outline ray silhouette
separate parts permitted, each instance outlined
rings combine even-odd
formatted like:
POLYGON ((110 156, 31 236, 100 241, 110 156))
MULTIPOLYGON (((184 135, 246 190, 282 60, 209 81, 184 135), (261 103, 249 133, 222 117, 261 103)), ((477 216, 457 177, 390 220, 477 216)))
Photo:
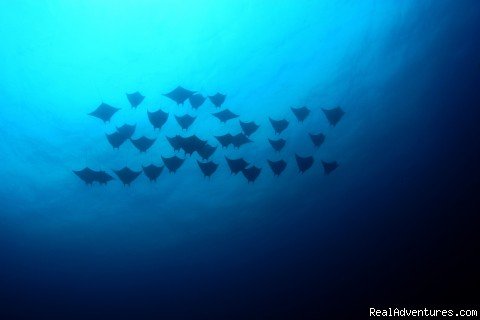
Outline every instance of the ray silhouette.
POLYGON ((127 138, 119 132, 117 131, 116 131, 111 134, 106 134, 107 139, 110 144, 113 148, 114 149, 119 149, 119 147, 129 138, 127 138))
POLYGON ((244 158, 232 159, 225 156, 225 158, 230 169, 232 174, 236 175, 239 172, 245 168, 250 164, 243 159, 244 158))
POLYGON ((110 181, 114 180, 114 179, 111 175, 106 172, 101 170, 102 171, 96 171, 95 176, 95 181, 96 181, 101 185, 105 185, 110 181))
POLYGON ((336 107, 331 109, 326 109, 322 108, 322 110, 331 126, 336 126, 336 125, 341 119, 344 115, 345 113, 340 107, 336 107))
POLYGON ((227 121, 238 117, 238 115, 232 112, 228 109, 224 109, 224 110, 214 113, 212 115, 219 119, 222 123, 226 123, 227 121))
POLYGON ((125 124, 120 127, 116 127, 118 133, 120 133, 125 139, 129 139, 134 133, 136 129, 136 125, 133 125, 125 124))
POLYGON ((241 133, 238 134, 233 136, 232 137, 232 143, 234 147, 235 148, 239 148, 243 145, 252 142, 245 134, 241 133))
POLYGON ((190 104, 193 109, 197 109, 205 102, 206 98, 202 95, 198 93, 190 96, 189 99, 190 104))
POLYGON ((173 137, 169 137, 167 136, 166 138, 174 150, 174 152, 181 150, 182 145, 183 141, 183 139, 181 136, 177 135, 173 137))
POLYGON ((202 160, 203 160, 207 161, 213 154, 216 151, 217 147, 212 146, 207 143, 203 145, 203 147, 196 151, 201 156, 202 160))
POLYGON ((180 86, 178 86, 178 87, 168 93, 164 94, 164 95, 177 103, 177 105, 181 105, 195 93, 194 91, 191 91, 180 86))
POLYGON ((114 179, 111 175, 106 172, 102 170, 100 171, 96 171, 91 169, 87 167, 83 169, 78 171, 73 171, 78 177, 88 185, 92 185, 94 183, 92 182, 97 182, 101 185, 105 185, 110 181, 114 180, 114 179))
POLYGON ((274 140, 272 139, 268 139, 269 142, 275 151, 280 152, 282 150, 286 143, 286 140, 285 140, 281 138, 279 139, 274 140))
POLYGON ((241 170, 246 179, 247 179, 248 183, 254 183, 256 179, 257 179, 261 172, 261 168, 255 167, 257 166, 253 166, 251 167, 245 168, 241 170))
POLYGON ((244 134, 248 137, 251 135, 255 132, 256 132, 259 127, 256 123, 252 121, 250 122, 245 122, 239 121, 241 128, 244 134))
POLYGON ((309 133, 309 135, 313 144, 316 148, 320 147, 324 142, 325 138, 325 135, 321 133, 317 134, 313 134, 309 133))
POLYGON ((193 136, 183 137, 179 140, 181 149, 185 152, 185 155, 192 155, 194 151, 195 152, 201 149, 205 146, 206 142, 205 140, 202 140, 195 135, 191 135, 193 136))
POLYGON ((154 130, 159 129, 161 129, 168 119, 169 114, 160 109, 158 110, 153 112, 147 111, 148 117, 148 118, 150 122, 154 128, 154 130))
POLYGON ((314 159, 312 156, 302 157, 296 154, 295 153, 295 157, 299 171, 299 172, 303 174, 305 172, 309 169, 310 169, 313 164, 314 160, 314 159))
POLYGON ((145 152, 152 146, 156 139, 151 139, 144 136, 141 137, 137 139, 130 139, 130 140, 135 147, 141 152, 143 153, 145 152))
POLYGON ((185 160, 176 156, 169 157, 165 157, 161 156, 162 159, 166 168, 168 169, 170 173, 174 173, 175 174, 177 170, 181 167, 185 160))
POLYGON ((182 116, 175 116, 175 118, 182 129, 183 130, 188 130, 188 128, 192 125, 196 118, 187 114, 186 114, 182 116))
POLYGON ((84 168, 84 169, 76 171, 75 170, 72 172, 76 175, 83 181, 88 185, 92 185, 95 180, 96 182, 96 171, 93 170, 87 167, 84 168))
POLYGON ((291 109, 296 118, 297 118, 298 122, 303 123, 303 121, 307 118, 310 113, 310 111, 307 107, 303 106, 302 107, 296 108, 292 107, 291 109))
POLYGON ((116 108, 105 103, 102 103, 99 107, 89 114, 90 115, 94 117, 98 118, 104 121, 104 123, 105 123, 109 122, 111 118, 114 114, 120 110, 119 108, 116 108))
POLYGON ((131 107, 135 109, 136 108, 141 104, 145 97, 146 96, 141 95, 138 91, 130 94, 127 93, 126 95, 131 105, 131 107))
POLYGON ((146 166, 142 166, 143 171, 144 173, 149 179, 152 182, 156 181, 162 172, 164 168, 164 166, 156 166, 152 164, 151 165, 144 167, 146 166))
POLYGON ((233 137, 230 133, 220 136, 214 136, 219 142, 222 146, 222 148, 227 148, 232 142, 233 137))
POLYGON ((267 160, 268 163, 271 169, 274 174, 274 176, 278 176, 283 172, 287 165, 287 164, 284 160, 280 160, 276 161, 267 160))
POLYGON ((130 186, 130 185, 141 173, 141 171, 136 172, 127 167, 125 167, 120 170, 113 170, 114 172, 122 182, 125 186, 130 186))
POLYGON ((220 93, 216 93, 215 95, 211 96, 209 96, 210 101, 216 106, 214 107, 220 108, 224 102, 227 96, 220 93))
POLYGON ((204 176, 210 178, 213 173, 217 170, 218 166, 218 164, 217 164, 212 161, 206 162, 204 163, 197 160, 197 163, 204 176))
POLYGON ((284 119, 280 120, 275 120, 269 117, 269 120, 275 132, 275 134, 279 134, 281 133, 288 127, 289 123, 288 121, 284 119))
POLYGON ((322 160, 322 165, 324 169, 324 174, 327 175, 328 175, 338 167, 339 165, 336 161, 328 162, 322 160))

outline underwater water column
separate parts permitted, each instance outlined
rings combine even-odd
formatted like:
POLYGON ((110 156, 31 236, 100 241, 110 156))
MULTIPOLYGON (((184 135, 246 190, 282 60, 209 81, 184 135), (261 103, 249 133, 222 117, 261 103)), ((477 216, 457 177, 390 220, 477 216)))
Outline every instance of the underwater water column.
POLYGON ((92 1, 25 1, 0 3, 0 98, 0 204, 0 319, 352 319, 368 317, 371 307, 381 313, 391 308, 477 309, 478 199, 480 147, 478 118, 480 72, 479 47, 475 37, 480 19, 480 3, 473 1, 236 1, 92 1))

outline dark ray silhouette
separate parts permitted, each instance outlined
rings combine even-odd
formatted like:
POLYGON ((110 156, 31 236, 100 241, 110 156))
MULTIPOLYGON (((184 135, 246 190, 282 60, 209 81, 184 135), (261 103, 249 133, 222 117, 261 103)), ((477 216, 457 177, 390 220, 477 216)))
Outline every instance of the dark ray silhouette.
POLYGON ((96 181, 101 185, 105 185, 110 181, 114 180, 114 179, 111 175, 106 172, 102 170, 100 171, 96 171, 95 174, 95 181, 96 181))
POLYGON ((166 137, 170 145, 171 145, 175 152, 179 151, 183 142, 183 138, 181 136, 177 135, 173 137, 166 137))
POLYGON ((156 181, 157 179, 163 171, 164 167, 165 166, 156 166, 152 164, 151 165, 144 167, 146 166, 142 166, 143 171, 144 173, 149 179, 152 182, 156 181))
POLYGON ((250 122, 245 122, 239 121, 241 127, 244 134, 248 137, 254 133, 255 132, 256 132, 259 127, 256 123, 252 121, 250 122))
POLYGON ((237 135, 232 136, 232 143, 234 147, 235 148, 239 148, 243 145, 252 142, 246 135, 242 133, 235 134, 237 135))
POLYGON ((299 168, 299 172, 303 173, 302 174, 308 170, 313 164, 314 160, 313 156, 302 157, 296 154, 295 155, 295 156, 298 168, 299 168))
POLYGON ((331 109, 326 109, 322 108, 322 110, 331 126, 335 126, 341 119, 345 113, 340 107, 336 107, 331 109))
POLYGON ((192 125, 196 118, 187 114, 186 114, 182 116, 175 116, 175 118, 182 129, 183 130, 188 130, 188 128, 192 125))
POLYGON ((165 157, 161 156, 162 159, 166 168, 168 169, 170 173, 176 173, 176 172, 181 166, 184 163, 185 159, 180 158, 176 156, 169 157, 165 157))
POLYGON ((276 140, 270 139, 268 139, 269 142, 275 151, 280 152, 282 150, 286 143, 286 140, 285 140, 281 138, 276 140))
POLYGON ((137 108, 137 106, 141 104, 145 97, 146 96, 141 95, 138 91, 130 94, 127 93, 126 96, 130 103, 132 108, 137 108))
POLYGON ((303 123, 303 121, 307 118, 310 113, 310 111, 307 107, 303 106, 302 107, 296 108, 292 107, 291 109, 298 121, 298 122, 303 123))
POLYGON ((171 92, 164 94, 163 95, 169 98, 177 103, 177 105, 183 104, 185 100, 189 99, 195 92, 184 88, 180 86, 178 86, 178 87, 171 91, 171 92))
POLYGON ((226 123, 227 121, 238 117, 238 115, 233 113, 228 109, 227 109, 211 114, 214 116, 219 119, 222 123, 226 123))
POLYGON ((220 136, 214 136, 219 142, 222 146, 222 148, 227 148, 232 142, 233 137, 230 133, 220 136))
POLYGON ((94 183, 92 182, 97 182, 101 185, 105 185, 110 181, 115 179, 109 174, 102 170, 100 171, 96 171, 87 167, 79 171, 73 171, 78 177, 88 185, 92 185, 94 183))
POLYGON ((83 181, 88 185, 92 185, 95 180, 96 182, 96 174, 97 172, 87 167, 84 168, 84 169, 76 171, 75 170, 73 171, 75 175, 76 175, 83 181))
POLYGON ((218 108, 220 108, 224 102, 227 96, 220 93, 216 93, 215 95, 211 96, 209 96, 210 101, 218 108))
POLYGON ((116 127, 117 131, 126 139, 129 139, 134 133, 136 129, 136 125, 133 125, 125 124, 120 127, 116 127))
POLYGON ((105 103, 102 103, 99 107, 89 114, 90 115, 98 118, 104 121, 104 123, 109 122, 111 118, 120 108, 116 108, 105 103))
POLYGON ((107 139, 113 148, 114 149, 119 149, 119 148, 127 139, 126 137, 119 132, 117 131, 116 131, 111 134, 106 134, 107 139))
POLYGON ((193 136, 183 137, 185 138, 181 137, 180 141, 180 145, 181 149, 185 152, 185 155, 192 155, 194 151, 195 152, 201 149, 205 146, 206 142, 205 140, 202 140, 195 135, 191 135, 193 136))
POLYGON ((260 174, 262 169, 255 166, 251 166, 253 167, 245 168, 241 170, 243 174, 249 183, 251 182, 254 183, 257 178, 260 174))
POLYGON ((145 152, 152 146, 156 139, 151 139, 144 136, 141 137, 137 139, 130 139, 133 145, 141 152, 145 152))
POLYGON ((268 163, 271 169, 274 174, 274 176, 278 176, 283 172, 287 165, 287 163, 283 160, 275 161, 267 160, 268 163))
POLYGON ((284 119, 280 120, 275 120, 269 117, 269 120, 275 132, 275 134, 279 134, 281 133, 288 127, 289 123, 288 121, 284 119))
POLYGON ((158 110, 153 112, 147 111, 149 121, 151 123, 155 130, 157 129, 161 129, 168 119, 169 114, 160 109, 158 110))
POLYGON ((325 135, 321 133, 317 134, 313 134, 309 133, 309 135, 311 139, 312 142, 316 148, 320 147, 323 143, 325 139, 325 135))
POLYGON ((328 175, 338 167, 339 165, 336 161, 328 162, 322 160, 322 165, 324 169, 324 174, 327 175, 328 175))
POLYGON ((225 158, 230 169, 232 174, 236 174, 245 168, 250 164, 247 162, 242 158, 235 159, 231 159, 225 156, 225 158))
POLYGON ((212 146, 207 143, 206 142, 203 147, 196 151, 201 156, 202 160, 208 160, 213 154, 216 151, 217 147, 212 146))
POLYGON ((198 93, 196 94, 194 94, 189 97, 189 101, 193 109, 198 109, 205 101, 206 99, 207 98, 202 95, 198 93))
POLYGON ((129 186, 142 172, 140 171, 136 172, 127 167, 125 167, 120 170, 113 170, 114 172, 122 182, 123 182, 124 186, 129 186))
POLYGON ((204 177, 208 177, 210 178, 213 173, 217 170, 218 166, 218 164, 217 164, 212 161, 206 162, 204 163, 197 160, 197 163, 204 176, 204 177))

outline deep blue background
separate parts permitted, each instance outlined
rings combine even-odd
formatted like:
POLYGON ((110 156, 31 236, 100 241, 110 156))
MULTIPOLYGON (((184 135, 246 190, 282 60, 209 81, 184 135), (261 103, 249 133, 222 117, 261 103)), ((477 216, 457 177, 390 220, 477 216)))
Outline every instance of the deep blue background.
MULTIPOLYGON (((0 318, 102 319, 185 319, 354 318, 365 318, 371 306, 460 306, 478 302, 478 257, 479 167, 480 46, 478 39, 480 3, 473 1, 345 1, 334 4, 317 1, 252 2, 112 2, 21 1, 1 4, 0 97, 0 151, 2 183, 0 187, 0 318), (264 170, 254 185, 248 185, 242 176, 230 176, 219 151, 214 159, 222 165, 209 182, 203 179, 191 158, 176 175, 165 175, 153 186, 142 176, 129 189, 114 181, 106 187, 87 187, 70 172, 86 165, 107 170, 160 162, 160 156, 173 154, 163 136, 179 132, 171 118, 162 132, 153 133, 146 120, 146 110, 162 109, 182 115, 189 106, 179 107, 160 95, 179 85, 210 94, 220 91, 228 94, 226 107, 262 125, 253 144, 239 151, 226 150, 228 156, 243 156, 264 170), (304 126, 293 121, 283 136, 288 142, 282 157, 290 163, 283 177, 273 178, 264 160, 276 158, 265 138, 273 136, 266 117, 293 119, 289 107, 304 104, 313 110, 304 126), (114 153, 103 135, 126 121, 138 123, 139 133, 160 138, 146 155, 140 155, 129 144, 114 153), (86 115, 102 101, 124 108, 107 126, 86 115), (334 128, 328 126, 319 108, 337 105, 347 111, 343 120, 334 128), (293 156, 295 152, 316 157, 315 166, 303 176, 296 173, 293 156), (148 97, 137 111, 129 110, 124 93, 139 90, 148 97), (315 152, 305 134, 310 131, 321 131, 328 135, 324 147, 315 152), (340 161, 339 169, 326 178, 321 171, 320 159, 340 161)), ((201 107, 192 131, 214 143, 212 135, 238 130, 238 122, 221 126, 208 114, 215 110, 208 104, 201 107)))

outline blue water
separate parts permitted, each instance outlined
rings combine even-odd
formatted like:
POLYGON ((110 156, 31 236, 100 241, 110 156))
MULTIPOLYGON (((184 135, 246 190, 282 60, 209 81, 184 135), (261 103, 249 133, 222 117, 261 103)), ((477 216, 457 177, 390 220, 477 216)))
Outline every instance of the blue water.
POLYGON ((477 238, 473 221, 478 208, 479 119, 480 61, 478 34, 480 23, 480 3, 476 1, 21 1, 0 3, 0 122, 0 319, 293 319, 342 318, 351 311, 358 319, 367 315, 369 306, 384 304, 471 303, 477 238), (203 178, 192 155, 175 175, 164 172, 155 184, 142 175, 127 188, 116 179, 105 186, 87 186, 71 172, 86 167, 111 172, 126 165, 136 170, 174 154, 165 137, 181 133, 172 115, 188 113, 199 116, 189 130, 215 145, 213 136, 241 130, 236 119, 223 124, 209 114, 217 111, 208 101, 194 113, 187 103, 181 107, 162 95, 179 85, 209 95, 219 92, 227 94, 225 106, 240 115, 240 119, 261 124, 250 145, 217 151, 212 159, 221 165, 210 180, 203 178), (125 123, 137 123, 137 135, 158 138, 148 153, 141 154, 129 143, 114 151, 104 136, 125 123), (223 156, 244 158, 263 170, 255 183, 249 185, 242 175, 231 176, 223 156), (281 136, 287 141, 284 151, 277 155, 266 140, 275 137, 267 117, 289 119, 290 125, 281 136), (108 125, 88 115, 102 102, 121 108, 108 125), (160 108, 172 114, 161 131, 154 132, 145 113, 160 108), (314 155, 314 166, 303 175, 298 174, 293 154, 314 155), (346 114, 335 127, 330 126, 320 108, 342 107, 346 114), (282 158, 288 162, 285 172, 275 179, 265 160, 282 158), (289 107, 307 105, 312 112, 303 125, 296 121, 289 107), (146 98, 137 110, 131 109, 124 94, 139 90, 146 98), (319 149, 313 148, 307 132, 324 132, 327 140, 319 149), (324 176, 320 161, 338 161, 341 166, 330 175, 324 176))

